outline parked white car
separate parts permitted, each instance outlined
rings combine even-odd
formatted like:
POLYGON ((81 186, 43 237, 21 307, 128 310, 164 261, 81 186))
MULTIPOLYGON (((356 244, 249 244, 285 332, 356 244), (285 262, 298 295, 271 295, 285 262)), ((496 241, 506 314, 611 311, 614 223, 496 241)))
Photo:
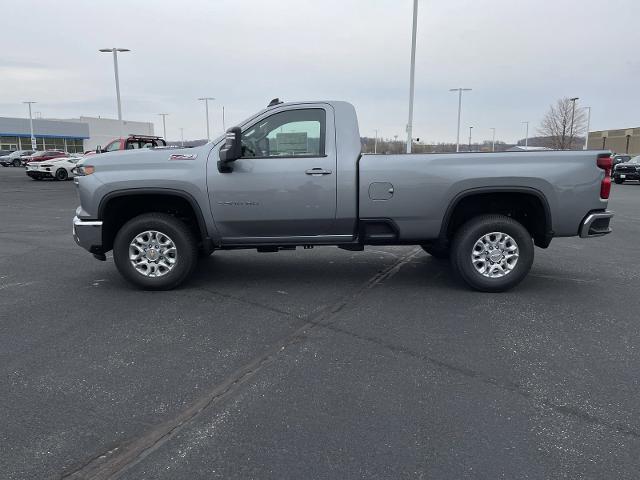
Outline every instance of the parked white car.
POLYGON ((63 157, 39 162, 31 162, 26 164, 26 174, 34 180, 41 180, 47 178, 63 181, 74 177, 73 169, 81 158, 82 157, 63 157))

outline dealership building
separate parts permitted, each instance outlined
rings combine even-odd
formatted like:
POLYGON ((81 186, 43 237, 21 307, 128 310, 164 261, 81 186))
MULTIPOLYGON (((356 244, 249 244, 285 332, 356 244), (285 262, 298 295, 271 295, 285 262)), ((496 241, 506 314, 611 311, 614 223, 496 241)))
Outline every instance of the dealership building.
POLYGON ((588 149, 603 149, 610 150, 616 153, 627 153, 633 155, 640 155, 640 127, 635 128, 631 128, 611 130, 595 131, 589 132, 588 141, 588 149))
MULTIPOLYGON (((58 149, 73 153, 79 153, 89 150, 95 150, 97 146, 104 146, 112 140, 120 136, 119 120, 82 116, 75 119, 33 119, 33 129, 37 150, 58 149)), ((24 150, 31 149, 31 135, 29 119, 5 117, 0 117, 0 150, 24 150)), ((122 133, 126 136, 131 134, 154 135, 154 125, 150 122, 141 122, 123 121, 122 133)))

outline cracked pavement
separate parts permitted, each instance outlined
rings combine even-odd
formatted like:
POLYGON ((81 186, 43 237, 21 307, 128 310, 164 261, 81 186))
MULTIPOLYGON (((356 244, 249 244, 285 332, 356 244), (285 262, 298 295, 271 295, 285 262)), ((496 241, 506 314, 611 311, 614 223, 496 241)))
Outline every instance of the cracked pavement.
POLYGON ((500 295, 471 292, 452 278, 447 265, 412 247, 369 247, 363 252, 348 252, 330 247, 275 253, 248 251, 218 252, 203 262, 192 281, 172 293, 135 291, 118 276, 111 259, 99 263, 72 242, 70 222, 77 200, 72 182, 33 182, 19 169, 1 168, 0 179, 0 469, 2 478, 120 478, 124 479, 285 478, 594 478, 636 479, 640 470, 639 335, 640 184, 615 185, 610 206, 616 213, 613 234, 597 240, 555 239, 548 250, 537 249, 532 274, 515 290, 500 295))

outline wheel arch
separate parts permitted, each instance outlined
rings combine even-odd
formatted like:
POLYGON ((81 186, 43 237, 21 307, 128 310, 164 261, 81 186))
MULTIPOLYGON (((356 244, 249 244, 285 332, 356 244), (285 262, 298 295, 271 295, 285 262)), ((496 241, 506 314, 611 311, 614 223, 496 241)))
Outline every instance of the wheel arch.
POLYGON ((442 245, 449 245, 452 234, 458 226, 457 222, 461 219, 467 218, 464 213, 459 213, 472 198, 478 202, 477 211, 473 212, 469 218, 480 214, 497 213, 505 213, 510 208, 503 208, 495 209, 487 208, 491 203, 501 199, 508 200, 518 199, 525 202, 536 202, 529 205, 535 205, 536 213, 542 215, 544 223, 541 227, 529 222, 525 227, 532 235, 537 246, 544 248, 548 247, 554 235, 551 210, 546 196, 539 190, 531 187, 509 186, 502 187, 481 187, 468 189, 458 193, 448 205, 442 222, 438 240, 442 245))
POLYGON ((106 251, 111 250, 116 233, 122 225, 132 218, 140 214, 154 212, 174 213, 169 211, 175 208, 177 213, 186 216, 196 236, 201 242, 201 248, 208 251, 213 250, 213 242, 209 236, 204 216, 198 203, 192 195, 183 190, 167 188, 144 187, 138 188, 116 190, 108 193, 101 200, 98 207, 98 218, 104 221, 103 234, 103 245, 106 251), (113 211, 115 206, 117 212, 124 210, 125 214, 118 217, 113 211))

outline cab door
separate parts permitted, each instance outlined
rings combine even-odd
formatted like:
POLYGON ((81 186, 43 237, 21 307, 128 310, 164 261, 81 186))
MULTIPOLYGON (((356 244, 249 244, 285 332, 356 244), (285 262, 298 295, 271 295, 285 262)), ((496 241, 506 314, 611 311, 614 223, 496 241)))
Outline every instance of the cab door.
POLYGON ((242 130, 242 158, 231 163, 231 172, 220 173, 216 166, 219 149, 213 149, 208 165, 208 181, 209 197, 213 218, 223 243, 230 244, 255 243, 269 243, 283 237, 292 241, 301 237, 320 237, 333 235, 336 212, 336 159, 334 116, 332 107, 325 104, 288 107, 274 110, 264 114, 242 130))

